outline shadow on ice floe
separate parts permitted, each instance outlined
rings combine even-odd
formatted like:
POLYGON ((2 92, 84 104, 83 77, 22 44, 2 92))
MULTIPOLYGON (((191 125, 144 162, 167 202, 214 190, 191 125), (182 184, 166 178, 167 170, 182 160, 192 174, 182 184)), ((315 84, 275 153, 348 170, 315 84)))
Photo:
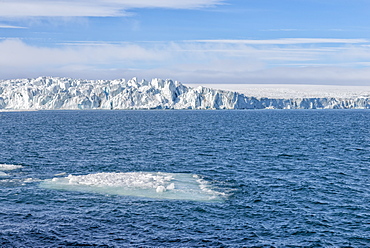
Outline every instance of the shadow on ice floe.
POLYGON ((183 173, 144 172, 131 172, 127 173, 100 173, 76 176, 70 175, 66 177, 62 177, 44 180, 40 185, 41 187, 51 189, 76 191, 116 195, 133 196, 150 198, 201 201, 220 201, 225 198, 225 194, 212 189, 207 181, 201 179, 198 175, 183 173))

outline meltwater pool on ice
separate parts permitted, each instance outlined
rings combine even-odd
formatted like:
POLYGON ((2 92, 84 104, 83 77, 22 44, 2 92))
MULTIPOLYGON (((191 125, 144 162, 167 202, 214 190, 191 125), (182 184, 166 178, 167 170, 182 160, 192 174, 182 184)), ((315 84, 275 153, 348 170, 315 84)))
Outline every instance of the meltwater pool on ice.
POLYGON ((225 194, 212 189, 208 182, 202 179, 198 175, 183 173, 144 172, 129 172, 127 173, 100 173, 84 175, 70 175, 66 177, 61 177, 45 180, 41 183, 41 187, 52 189, 86 192, 142 197, 162 199, 192 200, 195 201, 221 201, 225 194))

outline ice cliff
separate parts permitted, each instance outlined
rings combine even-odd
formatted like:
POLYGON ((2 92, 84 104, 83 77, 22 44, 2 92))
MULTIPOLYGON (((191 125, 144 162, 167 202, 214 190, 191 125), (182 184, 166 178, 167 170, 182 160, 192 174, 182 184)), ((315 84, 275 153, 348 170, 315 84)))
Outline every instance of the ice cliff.
POLYGON ((44 77, 33 79, 0 80, 0 110, 40 110, 63 109, 350 109, 355 108, 370 109, 370 98, 365 97, 345 98, 284 98, 280 99, 249 97, 236 92, 199 87, 194 88, 186 86, 178 82, 170 80, 153 79, 149 81, 143 80, 139 82, 134 78, 127 81, 123 79, 117 80, 80 80, 68 78, 44 77))

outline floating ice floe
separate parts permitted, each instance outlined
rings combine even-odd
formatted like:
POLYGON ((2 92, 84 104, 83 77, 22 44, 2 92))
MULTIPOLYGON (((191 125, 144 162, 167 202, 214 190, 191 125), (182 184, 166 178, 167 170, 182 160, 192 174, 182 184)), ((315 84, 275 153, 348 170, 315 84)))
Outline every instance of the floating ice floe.
POLYGON ((0 177, 6 177, 9 175, 7 173, 0 171, 0 177))
POLYGON ((10 174, 3 172, 5 171, 9 171, 19 169, 24 167, 20 165, 8 164, 0 164, 0 178, 4 178, 1 180, 0 179, 0 183, 14 183, 24 185, 27 183, 39 182, 41 180, 37 178, 12 178, 10 174))
POLYGON ((164 199, 191 200, 196 201, 221 201, 225 194, 213 190, 207 182, 196 175, 183 173, 141 172, 130 172, 128 173, 100 173, 76 176, 70 175, 66 177, 49 179, 45 180, 41 183, 41 187, 52 189, 86 192, 131 196, 164 199))
MULTIPOLYGON (((9 184, 26 185, 28 183, 40 182, 41 180, 37 178, 9 178, 9 175, 5 173, 4 172, 5 176, 3 176, 4 179, 0 180, 0 183, 9 184)), ((2 177, 0 172, 0 178, 2 177)))
POLYGON ((63 176, 67 174, 66 172, 64 172, 60 173, 54 174, 54 176, 63 176))
POLYGON ((21 165, 5 164, 0 164, 0 171, 6 171, 18 169, 23 167, 21 165))

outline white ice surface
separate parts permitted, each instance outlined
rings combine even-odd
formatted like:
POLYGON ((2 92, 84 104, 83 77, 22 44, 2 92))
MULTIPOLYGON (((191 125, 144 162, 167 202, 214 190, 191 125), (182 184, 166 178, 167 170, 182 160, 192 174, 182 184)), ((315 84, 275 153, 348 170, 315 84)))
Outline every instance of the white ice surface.
POLYGON ((52 189, 66 190, 97 193, 143 197, 162 199, 192 200, 197 201, 214 201, 220 200, 224 194, 211 189, 207 182, 192 174, 178 173, 148 172, 130 172, 128 173, 100 173, 74 176, 70 174, 68 177, 48 179, 41 182, 41 187, 52 189))
POLYGON ((177 81, 156 79, 137 81, 136 77, 127 81, 123 79, 115 80, 84 80, 67 78, 47 77, 41 77, 33 79, 0 80, 0 111, 29 110, 80 109, 370 109, 370 86, 325 86, 303 85, 259 85, 237 84, 208 84, 201 86, 191 87, 184 85, 177 81))
MULTIPOLYGON (((233 91, 244 94, 246 96, 260 98, 286 99, 305 98, 345 98, 349 99, 361 97, 370 97, 370 86, 354 86, 332 85, 315 85, 281 84, 202 84, 202 86, 209 88, 229 91, 233 91)), ((194 87, 199 87, 201 84, 186 84, 187 86, 194 87)))
POLYGON ((0 171, 6 171, 18 169, 23 167, 21 165, 5 164, 0 164, 0 171))
MULTIPOLYGON (((13 183, 22 185, 26 185, 28 183, 40 182, 41 180, 37 178, 17 178, 11 179, 8 174, 4 173, 5 175, 2 177, 5 179, 0 180, 0 183, 9 183, 13 184, 13 183)), ((1 178, 1 173, 3 172, 0 172, 0 176, 1 178)))
POLYGON ((4 172, 0 171, 0 177, 7 177, 9 175, 4 172))

